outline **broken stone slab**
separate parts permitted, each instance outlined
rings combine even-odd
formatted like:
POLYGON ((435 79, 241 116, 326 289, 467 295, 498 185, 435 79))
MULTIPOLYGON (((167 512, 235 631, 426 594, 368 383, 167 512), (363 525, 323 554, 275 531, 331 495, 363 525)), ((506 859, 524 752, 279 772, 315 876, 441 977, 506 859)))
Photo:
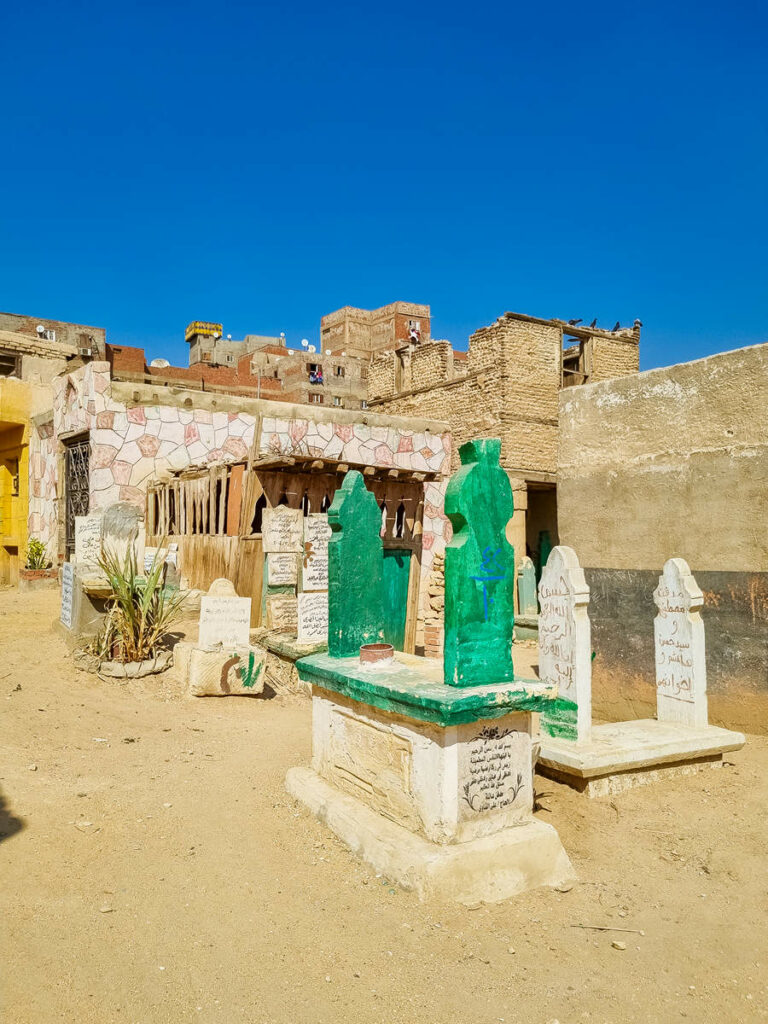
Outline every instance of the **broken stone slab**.
POLYGON ((192 696, 258 695, 263 693, 265 681, 265 668, 267 652, 260 647, 247 645, 212 648, 203 648, 190 642, 185 641, 177 644, 173 650, 178 674, 188 694, 192 696))

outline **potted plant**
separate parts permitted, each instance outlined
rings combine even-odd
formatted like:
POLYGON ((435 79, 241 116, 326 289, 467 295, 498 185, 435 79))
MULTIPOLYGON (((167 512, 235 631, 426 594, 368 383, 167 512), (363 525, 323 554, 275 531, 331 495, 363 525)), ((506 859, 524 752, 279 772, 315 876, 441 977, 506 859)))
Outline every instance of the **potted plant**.
POLYGON ((19 585, 21 589, 35 589, 40 586, 44 586, 57 578, 57 570, 52 568, 52 562, 48 556, 46 545, 37 538, 30 538, 26 550, 24 567, 19 571, 19 585))
POLYGON ((130 542, 122 558, 112 551, 104 551, 98 562, 113 592, 107 599, 108 610, 103 628, 91 649, 99 661, 99 675, 122 678, 142 676, 162 671, 171 665, 172 651, 167 647, 172 626, 179 617, 184 597, 177 592, 169 592, 165 587, 165 549, 159 548, 149 569, 144 576, 139 575, 134 545, 130 542))

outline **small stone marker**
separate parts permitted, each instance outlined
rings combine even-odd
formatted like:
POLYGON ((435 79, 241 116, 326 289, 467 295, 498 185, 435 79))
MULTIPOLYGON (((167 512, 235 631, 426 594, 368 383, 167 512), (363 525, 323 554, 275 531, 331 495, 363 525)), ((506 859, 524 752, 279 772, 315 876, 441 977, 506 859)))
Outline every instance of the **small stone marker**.
POLYGON ((272 586, 296 585, 298 577, 298 556, 294 553, 281 553, 275 552, 266 555, 267 567, 267 585, 272 586))
POLYGON ((78 567, 98 570, 98 565, 101 554, 101 541, 102 515, 98 513, 75 517, 75 563, 78 567))
POLYGON ((373 493, 367 490, 362 475, 354 470, 347 472, 341 487, 336 492, 327 516, 332 533, 328 545, 329 587, 329 655, 337 658, 358 656, 362 644, 384 642, 384 626, 382 584, 383 560, 381 536, 381 511, 373 493))
POLYGON ((156 547, 145 547, 144 552, 144 574, 146 575, 151 572, 158 552, 160 549, 156 547))
POLYGON ((462 466, 451 478, 446 492, 445 511, 453 526, 453 537, 445 552, 444 682, 453 686, 472 686, 513 680, 514 676, 511 648, 514 628, 514 591, 515 583, 514 550, 506 538, 506 527, 513 514, 513 498, 508 476, 499 464, 501 441, 497 439, 482 439, 465 443, 459 450, 462 466))
POLYGON ((181 678, 187 682, 189 695, 196 696, 257 695, 263 693, 266 674, 265 669, 267 652, 264 648, 231 646, 215 650, 204 650, 186 641, 176 645, 174 652, 174 661, 181 678))
POLYGON ((308 642, 327 643, 328 637, 328 592, 306 592, 298 594, 298 628, 297 639, 301 642, 308 642))
POLYGON ((539 676, 541 681, 558 685, 558 699, 553 708, 542 713, 542 730, 550 736, 581 742, 589 740, 591 731, 591 628, 588 613, 589 589, 575 552, 567 546, 556 546, 552 550, 539 582, 539 676))
POLYGON ((306 516, 304 530, 304 547, 302 559, 302 590, 307 591, 324 591, 328 589, 328 545, 331 533, 327 515, 323 513, 313 513, 306 516))
POLYGON ((283 505, 279 505, 272 508, 265 508, 263 512, 262 525, 262 536, 263 552, 268 553, 274 553, 301 552, 303 542, 303 514, 301 509, 293 509, 283 505))
POLYGON ((208 596, 227 597, 238 597, 237 592, 233 582, 228 579, 222 577, 214 580, 211 584, 207 593, 208 596))
POLYGON ((706 727, 708 723, 707 691, 705 655, 705 632, 700 610, 703 605, 703 595, 686 561, 681 558, 672 558, 666 562, 653 596, 658 610, 654 625, 658 720, 696 727, 706 727))
POLYGON ((298 607, 296 595, 289 593, 275 593, 266 595, 266 621, 267 628, 283 632, 296 633, 298 628, 298 607))
POLYGON ((518 568, 518 594, 519 616, 534 617, 538 614, 538 605, 536 595, 536 571, 535 566, 531 558, 526 556, 522 559, 518 568))
POLYGON ((71 629, 72 625, 73 596, 74 584, 74 568, 71 562, 64 562, 62 568, 61 605, 60 620, 66 628, 71 629))
POLYGON ((202 647, 211 647, 217 644, 226 646, 248 646, 250 637, 251 598, 244 598, 228 596, 218 596, 209 594, 201 598, 201 606, 198 645, 202 647))

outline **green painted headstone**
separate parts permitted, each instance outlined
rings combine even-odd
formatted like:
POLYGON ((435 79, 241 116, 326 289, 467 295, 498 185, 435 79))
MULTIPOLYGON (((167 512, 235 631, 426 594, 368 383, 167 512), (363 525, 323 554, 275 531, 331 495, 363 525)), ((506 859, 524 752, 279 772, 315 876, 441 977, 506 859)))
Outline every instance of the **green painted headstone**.
POLYGON ((518 568, 518 597, 519 615, 525 617, 532 617, 538 614, 536 570, 532 559, 526 556, 522 560, 518 568))
POLYGON ((382 594, 382 567, 381 512, 374 495, 366 487, 362 476, 357 470, 346 473, 342 486, 336 492, 328 513, 331 535, 328 546, 329 595, 329 656, 338 658, 356 656, 362 644, 383 642, 384 620, 382 594))
POLYGON ((514 550, 506 539, 506 527, 513 514, 513 495, 507 474, 499 465, 501 442, 497 439, 483 439, 465 443, 459 450, 462 466, 449 482, 445 500, 445 511, 453 526, 453 538, 447 547, 445 560, 444 681, 452 686, 470 686, 508 681, 514 678, 511 645, 513 640, 515 571, 514 550))
POLYGON ((552 544, 550 534, 548 530, 539 531, 538 541, 539 545, 537 567, 537 580, 540 580, 545 566, 547 565, 552 548, 552 544))

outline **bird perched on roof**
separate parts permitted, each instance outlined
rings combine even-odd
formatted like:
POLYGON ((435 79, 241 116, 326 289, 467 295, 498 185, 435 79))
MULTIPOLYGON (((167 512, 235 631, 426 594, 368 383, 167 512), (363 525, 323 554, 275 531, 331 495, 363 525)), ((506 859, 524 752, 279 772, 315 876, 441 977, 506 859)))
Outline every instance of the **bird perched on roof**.
POLYGON ((617 332, 620 328, 620 323, 618 320, 612 329, 612 332, 617 332))
POLYGON ((576 326, 582 322, 582 319, 578 318, 580 319, 570 319, 567 323, 572 326, 576 326))
POLYGON ((597 318, 595 318, 589 325, 590 328, 592 328, 596 327, 597 323, 597 318))

